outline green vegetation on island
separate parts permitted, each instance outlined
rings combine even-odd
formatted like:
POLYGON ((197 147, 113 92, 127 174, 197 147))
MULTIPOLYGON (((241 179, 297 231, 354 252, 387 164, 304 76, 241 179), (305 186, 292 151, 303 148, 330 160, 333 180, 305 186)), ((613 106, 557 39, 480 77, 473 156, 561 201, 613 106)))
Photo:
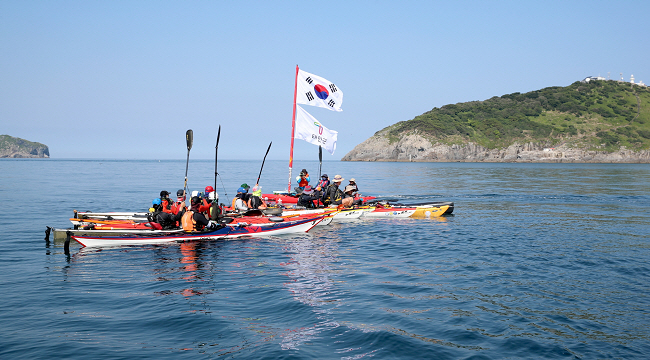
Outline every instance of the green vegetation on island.
POLYGON ((45 158, 49 157, 49 148, 44 144, 6 135, 0 135, 0 158, 45 158))
POLYGON ((399 140, 403 134, 415 132, 433 141, 450 145, 472 142, 491 149, 507 147, 515 142, 543 142, 551 146, 562 143, 587 150, 615 151, 624 146, 628 149, 636 151, 650 149, 650 88, 617 81, 604 80, 600 81, 577 82, 565 87, 550 87, 526 93, 513 93, 480 101, 452 104, 433 109, 410 120, 397 123, 387 128, 389 141, 393 143, 399 140))

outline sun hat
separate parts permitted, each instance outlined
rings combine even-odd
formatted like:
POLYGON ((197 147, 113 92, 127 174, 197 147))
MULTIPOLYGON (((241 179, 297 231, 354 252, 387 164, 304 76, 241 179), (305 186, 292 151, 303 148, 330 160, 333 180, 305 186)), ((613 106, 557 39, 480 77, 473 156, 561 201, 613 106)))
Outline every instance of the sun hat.
POLYGON ((344 180, 346 180, 340 175, 335 175, 334 179, 332 180, 335 182, 340 182, 344 180))
POLYGON ((355 182, 355 180, 356 179, 352 178, 348 181, 353 182, 355 182))
POLYGON ((314 191, 311 186, 307 185, 309 186, 307 186, 303 189, 303 193, 308 194, 308 195, 313 193, 314 191))
POLYGON ((351 185, 347 185, 349 186, 346 186, 344 192, 353 191, 357 189, 353 186, 351 185))

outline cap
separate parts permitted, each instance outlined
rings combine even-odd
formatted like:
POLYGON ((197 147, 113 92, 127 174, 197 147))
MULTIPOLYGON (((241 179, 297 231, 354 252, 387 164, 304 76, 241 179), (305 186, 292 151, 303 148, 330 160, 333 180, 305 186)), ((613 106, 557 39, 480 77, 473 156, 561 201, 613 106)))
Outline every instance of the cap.
POLYGON ((196 191, 192 191, 191 195, 193 196, 191 197, 200 197, 201 195, 201 193, 200 192, 195 190, 196 191))
POLYGON ((161 205, 162 202, 160 198, 157 198, 152 201, 152 205, 161 205))
POLYGON ((237 192, 240 193, 245 193, 248 191, 243 187, 239 187, 241 188, 238 188, 237 192))
POLYGON ((168 191, 163 190, 163 191, 160 192, 160 196, 163 197, 170 194, 168 191))
POLYGON ((308 173, 306 169, 302 169, 302 171, 301 172, 305 174, 309 174, 308 173))
POLYGON ((212 186, 208 186, 205 188, 205 192, 206 194, 214 191, 214 188, 212 186))
POLYGON ((247 192, 250 187, 247 183, 244 183, 240 185, 240 187, 245 188, 246 192, 247 192))
POLYGON ((324 178, 328 178, 328 175, 326 174, 324 174, 320 177, 324 178))
POLYGON ((185 191, 183 189, 179 189, 177 192, 177 196, 180 197, 184 197, 185 195, 185 191))

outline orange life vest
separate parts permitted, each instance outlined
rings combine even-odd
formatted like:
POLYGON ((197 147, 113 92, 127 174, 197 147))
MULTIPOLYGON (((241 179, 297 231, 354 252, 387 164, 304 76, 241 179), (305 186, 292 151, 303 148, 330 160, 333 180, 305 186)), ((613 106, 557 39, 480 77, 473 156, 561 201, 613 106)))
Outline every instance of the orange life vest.
POLYGON ((193 217, 194 213, 193 211, 189 210, 182 215, 181 222, 183 230, 188 231, 194 231, 196 228, 196 222, 193 217))

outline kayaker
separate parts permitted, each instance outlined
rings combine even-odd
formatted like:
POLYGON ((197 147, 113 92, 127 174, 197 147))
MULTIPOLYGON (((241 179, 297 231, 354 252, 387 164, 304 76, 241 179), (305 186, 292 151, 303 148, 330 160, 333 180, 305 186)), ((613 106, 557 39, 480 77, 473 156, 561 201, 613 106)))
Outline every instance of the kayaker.
POLYGON ((248 210, 247 202, 248 196, 246 188, 242 187, 241 187, 237 190, 237 194, 235 197, 232 202, 232 209, 235 210, 241 210, 243 211, 248 210))
POLYGON ((262 197, 262 187, 257 184, 253 187, 253 189, 252 194, 248 200, 247 204, 248 208, 253 209, 266 209, 267 205, 262 197))
POLYGON ((296 193, 299 193, 298 189, 303 190, 308 185, 310 181, 310 177, 306 169, 302 169, 302 170, 299 175, 296 179, 298 183, 298 187, 295 188, 296 193))
POLYGON ((347 185, 344 191, 344 194, 343 203, 345 206, 349 206, 361 205, 363 201, 361 198, 355 198, 354 192, 356 191, 356 187, 353 185, 347 185), (350 205, 345 204, 350 203, 350 205))
POLYGON ((352 186, 354 190, 353 193, 359 191, 358 187, 355 181, 355 178, 351 178, 349 181, 349 185, 346 186, 346 189, 348 186, 352 186))
POLYGON ((325 189, 330 185, 330 181, 328 176, 327 174, 323 174, 317 185, 317 187, 320 187, 321 189, 325 189))
POLYGON ((319 201, 321 196, 320 191, 315 191, 311 186, 307 185, 304 189, 299 197, 297 204, 299 206, 303 206, 307 208, 316 208, 314 201, 319 201))
POLYGON ((201 231, 205 229, 212 230, 214 224, 209 221, 199 210, 202 200, 197 196, 191 198, 191 206, 190 210, 185 211, 181 218, 182 228, 186 231, 201 231))
POLYGON ((208 199, 210 193, 215 191, 213 187, 211 186, 206 186, 204 194, 205 194, 205 195, 204 199, 208 199))
POLYGON ((339 189, 340 184, 345 179, 340 175, 336 175, 333 179, 331 184, 326 188, 323 198, 323 202, 325 206, 336 205, 342 204, 342 202, 344 195, 343 191, 339 189))
POLYGON ((186 205, 186 195, 185 190, 181 189, 180 188, 177 192, 177 201, 173 204, 171 209, 171 213, 175 215, 179 213, 186 205))
POLYGON ((175 216, 169 213, 163 211, 163 207, 161 199, 157 198, 152 201, 152 206, 149 210, 151 214, 151 220, 161 225, 162 229, 171 229, 176 228, 177 222, 180 218, 180 216, 175 216))
POLYGON ((169 197, 170 193, 164 190, 160 192, 161 206, 163 212, 171 214, 172 212, 171 210, 173 202, 169 197))

